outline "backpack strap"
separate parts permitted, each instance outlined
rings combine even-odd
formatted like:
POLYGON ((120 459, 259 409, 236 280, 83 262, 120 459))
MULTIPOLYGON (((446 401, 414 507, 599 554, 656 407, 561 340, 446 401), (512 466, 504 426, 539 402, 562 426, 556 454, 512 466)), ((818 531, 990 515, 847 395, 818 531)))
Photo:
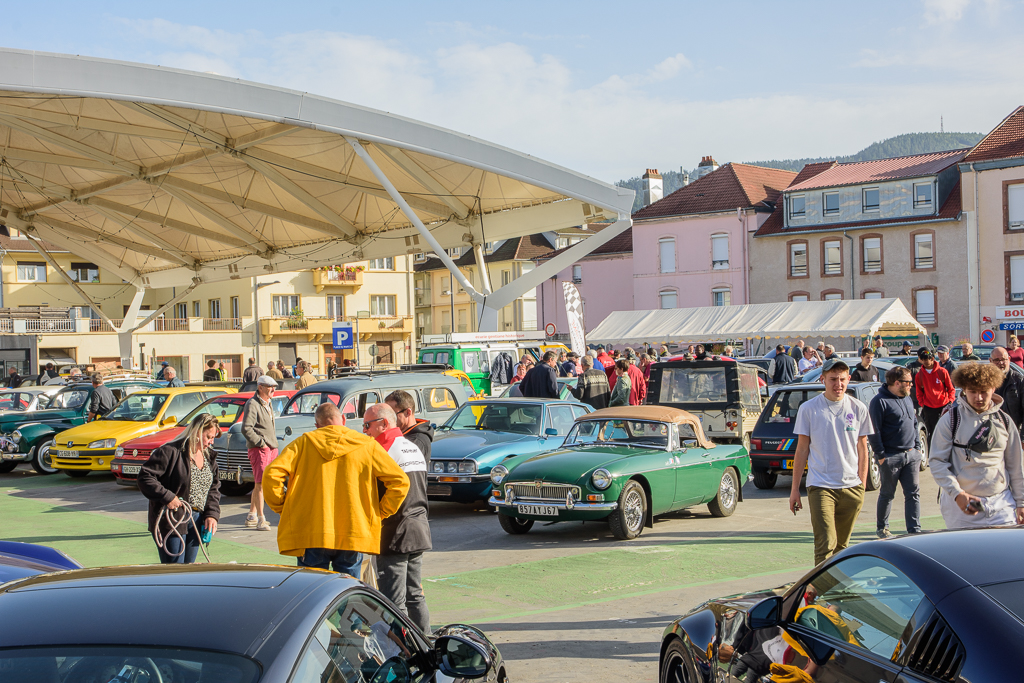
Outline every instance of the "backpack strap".
POLYGON ((951 415, 951 427, 952 431, 951 436, 951 442, 955 444, 956 435, 959 427, 960 417, 958 406, 954 403, 951 407, 950 411, 951 415))

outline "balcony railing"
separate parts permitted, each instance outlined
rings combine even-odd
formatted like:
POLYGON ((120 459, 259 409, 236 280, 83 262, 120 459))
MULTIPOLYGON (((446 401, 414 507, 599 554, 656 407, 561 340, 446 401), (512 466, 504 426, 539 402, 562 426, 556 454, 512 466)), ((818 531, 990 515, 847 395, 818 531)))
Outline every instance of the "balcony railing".
POLYGON ((842 270, 841 264, 837 263, 826 263, 824 266, 824 274, 829 275, 840 274, 842 270))
POLYGON ((344 317, 307 317, 301 322, 284 317, 263 318, 259 321, 260 331, 265 341, 271 341, 274 337, 302 335, 313 341, 318 335, 329 339, 335 322, 351 322, 358 326, 359 335, 413 332, 413 316, 363 317, 346 316, 344 317))
POLYGON ((241 330, 242 326, 242 322, 240 318, 203 318, 202 323, 203 331, 226 331, 241 330))
POLYGON ((13 332, 13 319, 5 318, 0 320, 0 332, 13 332))
POLYGON ((919 312, 917 316, 917 321, 923 325, 930 325, 935 324, 936 320, 935 312, 929 312, 921 313, 919 312))
POLYGON ((917 269, 928 269, 933 267, 934 262, 933 257, 916 257, 914 260, 914 267, 917 269))
POLYGON ((162 332, 176 332, 189 331, 189 320, 186 318, 182 319, 178 318, 159 318, 153 321, 155 331, 162 332))
POLYGON ((866 272, 877 272, 881 271, 882 265, 880 260, 865 260, 863 263, 865 273, 866 272))
POLYGON ((804 277, 808 275, 808 269, 806 264, 802 265, 791 265, 790 270, 791 276, 796 277, 804 277))
POLYGON ((359 271, 356 272, 313 270, 313 281, 318 293, 328 286, 346 286, 355 288, 363 286, 363 272, 359 271))
MULTIPOLYGON (((115 332, 118 330, 102 319, 90 319, 90 332, 115 332)), ((123 319, 111 319, 112 323, 119 327, 123 323, 123 319)))

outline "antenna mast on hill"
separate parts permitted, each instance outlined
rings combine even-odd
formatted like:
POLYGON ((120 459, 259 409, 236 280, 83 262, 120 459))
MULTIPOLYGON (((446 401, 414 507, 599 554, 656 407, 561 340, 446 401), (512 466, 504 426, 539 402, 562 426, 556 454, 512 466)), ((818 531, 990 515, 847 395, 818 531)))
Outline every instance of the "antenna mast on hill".
POLYGON ((940 133, 944 133, 944 123, 943 116, 940 115, 940 133))

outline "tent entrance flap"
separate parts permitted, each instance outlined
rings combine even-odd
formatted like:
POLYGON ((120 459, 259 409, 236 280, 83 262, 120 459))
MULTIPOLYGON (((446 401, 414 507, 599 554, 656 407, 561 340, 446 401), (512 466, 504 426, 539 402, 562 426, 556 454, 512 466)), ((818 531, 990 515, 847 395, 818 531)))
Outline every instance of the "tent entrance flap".
POLYGON ((680 309, 613 312, 588 334, 588 342, 610 344, 664 343, 685 343, 724 339, 827 337, 904 336, 927 335, 927 330, 913 316, 899 299, 874 299, 813 302, 794 302, 680 309))

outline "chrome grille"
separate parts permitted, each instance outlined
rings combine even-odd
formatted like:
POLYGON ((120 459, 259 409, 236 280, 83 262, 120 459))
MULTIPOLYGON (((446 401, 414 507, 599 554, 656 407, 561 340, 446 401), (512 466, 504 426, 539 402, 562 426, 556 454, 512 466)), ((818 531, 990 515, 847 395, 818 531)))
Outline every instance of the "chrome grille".
POLYGON ((578 486, 542 482, 539 488, 533 481, 529 483, 514 483, 506 486, 506 496, 510 489, 514 500, 529 501, 541 501, 556 504, 564 504, 569 494, 576 500, 580 500, 580 490, 578 486))
POLYGON ((243 472, 252 472, 252 467, 246 452, 236 452, 228 451, 217 453, 218 468, 222 471, 229 469, 235 471, 239 466, 243 472))

